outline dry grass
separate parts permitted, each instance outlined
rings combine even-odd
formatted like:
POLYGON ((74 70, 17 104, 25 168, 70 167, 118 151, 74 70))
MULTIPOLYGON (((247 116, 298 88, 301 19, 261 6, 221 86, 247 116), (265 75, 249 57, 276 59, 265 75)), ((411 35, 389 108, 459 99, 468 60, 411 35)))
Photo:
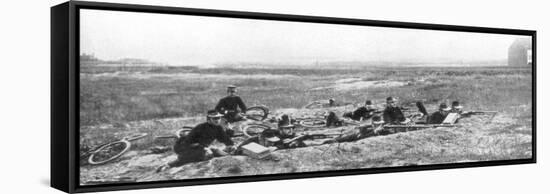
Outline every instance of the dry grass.
POLYGON ((493 109, 502 107, 501 103, 528 104, 530 100, 531 83, 530 70, 506 67, 498 68, 408 68, 404 69, 384 68, 377 68, 361 70, 335 70, 251 69, 238 70, 234 69, 211 69, 189 71, 195 75, 210 75, 223 72, 217 76, 190 76, 186 78, 179 73, 177 79, 171 79, 169 72, 180 73, 184 70, 166 67, 163 71, 157 70, 169 76, 140 78, 132 75, 143 75, 149 73, 146 69, 137 69, 115 76, 102 76, 103 71, 82 70, 89 73, 81 75, 80 98, 80 120, 82 125, 91 125, 163 118, 182 117, 201 115, 216 104, 218 99, 225 95, 225 85, 232 84, 240 86, 240 94, 249 105, 264 104, 273 109, 301 107, 313 100, 333 98, 342 101, 362 102, 366 99, 382 99, 388 96, 398 96, 405 102, 424 99, 431 103, 446 99, 459 99, 468 103, 470 107, 489 108, 493 109), (392 80, 408 82, 407 87, 391 88, 373 88, 350 91, 339 91, 330 89, 311 91, 307 89, 330 85, 337 79, 355 77, 365 80, 392 80), (261 78, 248 76, 253 74, 276 75, 288 75, 261 78), (242 76, 227 76, 237 74, 242 76))
MULTIPOLYGON (((99 177, 128 176, 143 181, 282 173, 397 166, 530 158, 532 154, 532 101, 532 81, 530 69, 502 67, 456 68, 405 68, 399 69, 379 68, 355 70, 321 70, 313 71, 280 69, 276 70, 262 69, 233 70, 229 69, 192 70, 172 69, 155 69, 154 73, 203 73, 209 75, 224 72, 218 76, 207 76, 191 79, 169 79, 165 77, 135 78, 128 76, 108 77, 93 73, 109 73, 113 70, 85 70, 89 74, 81 80, 81 145, 95 145, 138 132, 145 132, 152 135, 147 138, 136 142, 133 151, 113 163, 97 167, 81 166, 81 177, 83 182, 99 177), (354 142, 277 151, 273 154, 281 160, 257 160, 240 156, 225 157, 183 166, 164 173, 153 173, 156 167, 175 158, 171 153, 154 155, 143 155, 143 150, 155 145, 171 145, 169 141, 162 142, 154 141, 153 136, 170 134, 183 125, 192 125, 203 121, 203 113, 214 106, 218 99, 224 95, 224 86, 230 83, 240 85, 240 94, 248 105, 265 104, 273 110, 285 108, 299 108, 313 100, 335 98, 340 101, 361 102, 369 98, 381 103, 386 96, 396 96, 405 104, 421 99, 427 103, 429 111, 435 109, 435 105, 443 101, 460 100, 468 110, 495 110, 500 112, 491 124, 485 124, 487 117, 475 116, 461 120, 463 126, 458 128, 437 128, 369 138, 354 142), (390 80, 407 82, 406 86, 386 88, 370 88, 347 91, 338 91, 331 89, 312 91, 308 89, 334 84, 337 79, 356 77, 362 80, 390 80), (266 77, 250 76, 239 77, 235 74, 260 74, 283 75, 266 77)), ((149 70, 137 69, 128 73, 148 73, 149 70)))

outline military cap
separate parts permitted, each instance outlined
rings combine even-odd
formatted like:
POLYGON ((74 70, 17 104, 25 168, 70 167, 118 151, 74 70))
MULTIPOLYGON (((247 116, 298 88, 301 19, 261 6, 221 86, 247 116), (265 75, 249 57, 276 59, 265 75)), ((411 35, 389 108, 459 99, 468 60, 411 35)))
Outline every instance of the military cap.
POLYGON ((449 111, 451 108, 450 109, 446 103, 441 103, 439 107, 440 110, 449 111))
POLYGON ((223 115, 218 112, 219 111, 213 110, 208 110, 207 113, 207 117, 210 118, 222 117, 223 115))
POLYGON ((460 105, 459 101, 453 101, 452 104, 452 108, 461 109, 464 107, 460 105))

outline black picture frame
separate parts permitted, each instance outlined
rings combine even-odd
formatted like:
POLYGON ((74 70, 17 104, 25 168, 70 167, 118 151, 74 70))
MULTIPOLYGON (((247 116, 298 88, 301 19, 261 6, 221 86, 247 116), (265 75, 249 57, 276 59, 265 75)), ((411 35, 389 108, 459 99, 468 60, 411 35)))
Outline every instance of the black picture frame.
POLYGON ((70 1, 51 8, 51 186, 68 193, 135 189, 199 185, 272 180, 354 175, 412 171, 476 167, 536 163, 536 63, 536 31, 530 30, 508 29, 479 27, 415 23, 341 18, 248 12, 153 6, 77 1, 70 1), (444 164, 413 166, 315 172, 218 178, 211 178, 196 180, 182 180, 85 186, 79 186, 78 149, 79 99, 79 70, 80 66, 78 58, 79 52, 79 9, 94 9, 99 10, 122 11, 202 16, 208 16, 251 19, 351 25, 433 30, 518 35, 532 36, 532 77, 533 81, 532 110, 532 158, 528 159, 444 164))

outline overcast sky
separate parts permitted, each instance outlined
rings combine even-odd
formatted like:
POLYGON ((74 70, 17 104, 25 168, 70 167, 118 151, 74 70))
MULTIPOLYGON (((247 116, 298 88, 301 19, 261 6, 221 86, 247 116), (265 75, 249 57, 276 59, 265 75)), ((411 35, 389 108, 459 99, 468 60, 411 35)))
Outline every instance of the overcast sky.
POLYGON ((188 65, 209 66, 213 64, 244 62, 279 63, 292 63, 303 64, 319 62, 342 61, 444 62, 453 61, 506 60, 508 48, 513 41, 520 36, 491 34, 388 28, 342 25, 224 18, 112 11, 81 10, 81 53, 93 54, 100 59, 115 60, 122 58, 139 58, 174 65, 188 65))

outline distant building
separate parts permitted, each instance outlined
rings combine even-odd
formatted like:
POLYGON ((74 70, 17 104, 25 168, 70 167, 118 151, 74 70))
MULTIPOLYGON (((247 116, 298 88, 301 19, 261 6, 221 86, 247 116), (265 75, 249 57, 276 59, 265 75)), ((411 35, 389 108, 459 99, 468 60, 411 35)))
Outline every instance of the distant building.
POLYGON ((531 38, 517 38, 512 44, 509 48, 508 51, 508 65, 511 66, 524 66, 531 65, 532 63, 532 47, 531 38))

